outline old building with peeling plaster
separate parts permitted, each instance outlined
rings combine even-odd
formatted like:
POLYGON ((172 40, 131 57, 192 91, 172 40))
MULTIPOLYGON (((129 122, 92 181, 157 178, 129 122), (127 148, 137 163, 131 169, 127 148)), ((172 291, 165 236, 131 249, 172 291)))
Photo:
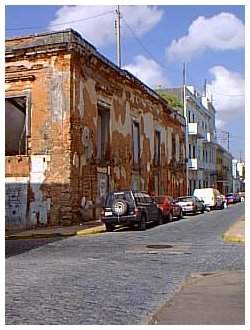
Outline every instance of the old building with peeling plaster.
POLYGON ((147 191, 152 194, 166 194, 176 196, 186 194, 185 149, 185 120, 152 90, 128 72, 119 68, 99 53, 96 49, 72 29, 60 32, 40 34, 6 40, 6 96, 5 100, 6 168, 6 228, 27 228, 42 225, 67 225, 98 217, 103 199, 108 191, 123 189, 135 189, 147 191))

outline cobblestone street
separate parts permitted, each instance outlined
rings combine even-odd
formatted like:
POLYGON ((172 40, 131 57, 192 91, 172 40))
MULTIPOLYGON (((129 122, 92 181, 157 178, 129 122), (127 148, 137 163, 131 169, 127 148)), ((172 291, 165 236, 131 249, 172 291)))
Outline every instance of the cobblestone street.
POLYGON ((215 211, 195 216, 186 216, 182 220, 150 228, 144 232, 128 230, 89 236, 68 238, 50 243, 6 259, 6 324, 145 324, 162 304, 172 298, 180 289, 183 283, 192 273, 201 272, 213 272, 227 270, 244 270, 244 245, 226 242, 221 239, 224 232, 238 219, 244 214, 244 204, 241 203, 227 209, 215 211))

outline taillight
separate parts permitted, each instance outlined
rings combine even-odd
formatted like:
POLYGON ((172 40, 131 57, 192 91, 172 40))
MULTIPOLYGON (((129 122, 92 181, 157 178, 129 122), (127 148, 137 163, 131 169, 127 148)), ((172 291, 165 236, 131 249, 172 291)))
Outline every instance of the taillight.
POLYGON ((134 211, 135 214, 138 214, 139 210, 138 208, 135 208, 134 211))
POLYGON ((104 216, 105 214, 104 208, 101 212, 101 216, 104 216))

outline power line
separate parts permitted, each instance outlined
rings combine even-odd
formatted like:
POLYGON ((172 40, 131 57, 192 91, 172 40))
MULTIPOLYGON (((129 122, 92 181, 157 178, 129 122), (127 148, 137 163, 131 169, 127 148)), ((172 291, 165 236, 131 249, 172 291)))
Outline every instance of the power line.
POLYGON ((124 17, 125 16, 121 16, 124 22, 133 36, 135 40, 136 40, 143 49, 158 65, 165 70, 169 71, 173 71, 179 73, 181 72, 172 68, 168 68, 161 62, 148 50, 137 36, 136 34, 130 26, 126 21, 124 17))
MULTIPOLYGON (((96 15, 92 16, 81 19, 70 21, 65 22, 56 24, 50 24, 50 26, 59 26, 67 24, 75 23, 77 22, 90 20, 96 18, 107 15, 113 13, 113 11, 109 11, 96 15)), ((43 26, 32 26, 34 27, 29 26, 31 27, 27 27, 11 28, 7 28, 6 31, 24 30, 33 29, 40 29, 45 27, 43 26)))

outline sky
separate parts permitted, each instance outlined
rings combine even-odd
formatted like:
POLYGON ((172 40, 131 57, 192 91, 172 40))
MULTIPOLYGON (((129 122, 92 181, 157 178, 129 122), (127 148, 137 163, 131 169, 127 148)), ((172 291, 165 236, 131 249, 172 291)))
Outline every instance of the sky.
MULTIPOLYGON (((122 5, 120 9, 121 13, 121 55, 122 67, 132 73, 153 89, 159 86, 166 87, 180 87, 182 83, 183 62, 187 67, 187 84, 192 85, 201 93, 206 79, 208 93, 213 95, 213 100, 216 111, 216 117, 217 133, 221 143, 226 147, 225 132, 230 131, 230 151, 235 158, 244 158, 245 142, 245 11, 244 5, 172 5, 158 6, 148 5, 126 6, 122 5)), ((116 64, 116 51, 114 21, 114 11, 116 6, 96 6, 62 6, 28 5, 24 6, 8 5, 5 9, 5 38, 42 32, 60 30, 70 27, 78 31, 81 35, 95 46, 97 50, 116 64)))

